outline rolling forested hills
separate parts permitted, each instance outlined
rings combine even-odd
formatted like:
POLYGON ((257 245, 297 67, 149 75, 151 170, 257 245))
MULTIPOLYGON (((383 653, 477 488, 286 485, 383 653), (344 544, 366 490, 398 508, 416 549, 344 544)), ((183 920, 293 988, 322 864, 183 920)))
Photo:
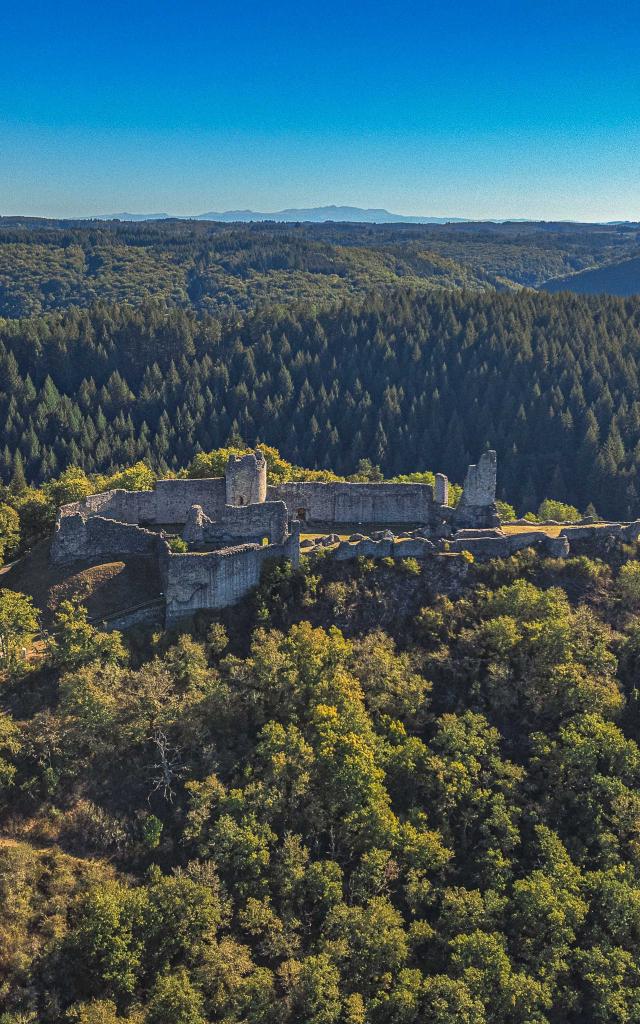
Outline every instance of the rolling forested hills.
POLYGON ((89 472, 109 472, 143 458, 161 472, 188 463, 194 454, 237 440, 270 443, 300 465, 351 473, 367 457, 387 475, 439 468, 457 480, 484 445, 499 451, 502 494, 525 509, 549 496, 618 517, 637 514, 640 419, 637 388, 640 337, 638 301, 535 293, 609 276, 618 268, 638 268, 638 225, 506 224, 228 224, 171 220, 144 223, 0 218, 0 416, 0 479, 9 482, 16 472, 39 484, 76 463, 89 472))
MULTIPOLYGON (((81 563, 52 574, 47 549, 57 506, 97 488, 152 486, 153 470, 201 475, 224 466, 226 444, 272 444, 302 477, 314 468, 373 479, 440 469, 457 481, 485 445, 498 450, 500 495, 527 512, 549 497, 613 517, 637 518, 640 487, 640 299, 535 291, 547 279, 636 258, 637 228, 563 225, 357 225, 75 224, 3 220, 0 237, 0 554, 10 562, 0 574, 0 1024, 529 1024, 629 1024, 640 1019, 640 733, 637 684, 640 646, 640 545, 614 539, 549 559, 530 549, 482 564, 466 552, 417 559, 334 561, 321 553, 267 566, 257 589, 234 607, 195 618, 187 632, 104 631, 108 609, 157 598, 161 583, 141 561, 81 563)), ((272 450, 272 472, 286 466, 272 450)))
MULTIPOLYGON (((320 307, 368 292, 407 284, 419 291, 456 287, 477 290, 532 287, 638 254, 640 231, 635 225, 491 224, 418 225, 414 224, 229 224, 172 220, 140 223, 47 221, 21 218, 0 218, 0 316, 19 317, 77 305, 85 307, 98 300, 139 303, 151 295, 185 308, 216 313, 234 306, 244 310, 266 303, 301 301, 320 307)), ((571 279, 562 286, 572 289, 571 279)))

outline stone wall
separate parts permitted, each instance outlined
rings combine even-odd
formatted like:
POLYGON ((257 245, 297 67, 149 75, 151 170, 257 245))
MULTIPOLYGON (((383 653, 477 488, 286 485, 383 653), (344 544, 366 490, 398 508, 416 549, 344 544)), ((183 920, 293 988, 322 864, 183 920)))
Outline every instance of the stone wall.
POLYGON ((285 502, 290 517, 300 517, 307 521, 334 523, 429 523, 433 509, 433 488, 426 484, 396 484, 295 482, 270 486, 267 491, 269 500, 281 500, 285 502))
POLYGON ((58 516, 50 551, 51 562, 59 564, 77 561, 94 561, 100 558, 112 559, 127 555, 152 555, 157 556, 160 544, 164 543, 158 534, 141 528, 133 524, 125 523, 99 516, 84 516, 79 513, 58 516))
POLYGON ((292 533, 283 544, 266 546, 245 544, 209 553, 174 554, 170 552, 167 544, 161 558, 161 566, 166 602, 166 618, 165 623, 168 629, 201 609, 216 609, 235 604, 258 585, 264 563, 272 559, 287 558, 295 565, 299 564, 299 525, 294 523, 292 533))
POLYGON ((194 504, 201 505, 206 515, 214 519, 223 511, 225 500, 225 482, 222 478, 196 479, 160 480, 153 491, 128 491, 120 489, 89 496, 84 500, 64 505, 60 511, 62 516, 80 513, 86 516, 96 515, 132 524, 156 523, 181 526, 185 521, 190 507, 194 504))
POLYGON ((483 453, 477 464, 468 467, 461 497, 452 517, 454 528, 472 527, 487 528, 499 525, 499 518, 495 504, 497 477, 497 456, 495 451, 488 451, 483 453))
POLYGON ((497 454, 493 450, 484 452, 476 465, 470 465, 467 470, 460 503, 465 505, 478 506, 492 505, 496 499, 497 469, 497 454))
POLYGON ((569 542, 564 538, 553 538, 540 531, 530 531, 517 534, 507 534, 503 536, 497 536, 493 534, 489 536, 465 536, 461 538, 454 537, 448 544, 448 549, 454 552, 469 551, 475 558, 506 558, 527 547, 541 547, 545 553, 558 558, 569 554, 569 542))
POLYGON ((155 491, 156 499, 154 522, 164 524, 183 525, 186 521, 187 515, 192 505, 196 504, 201 506, 205 515, 211 518, 216 518, 221 514, 225 504, 225 479, 219 478, 163 480, 157 482, 155 491))
POLYGON ((356 543, 341 542, 333 553, 333 557, 339 561, 353 560, 359 557, 379 558, 390 557, 395 559, 412 557, 419 559, 424 559, 436 551, 435 545, 429 540, 416 538, 398 542, 386 539, 376 540, 367 538, 356 543))
POLYGON ((97 515, 133 524, 146 521, 153 521, 155 517, 156 501, 155 491, 129 491, 121 489, 117 489, 89 496, 83 500, 62 506, 62 515, 80 513, 86 516, 97 515))
POLYGON ((203 546, 215 544, 229 544, 240 540, 251 543, 261 543, 266 536, 271 544, 283 544, 287 535, 288 517, 286 505, 281 501, 266 501, 262 503, 242 506, 225 506, 220 517, 214 521, 207 517, 200 505, 193 506, 189 513, 182 536, 187 543, 196 546, 203 546))

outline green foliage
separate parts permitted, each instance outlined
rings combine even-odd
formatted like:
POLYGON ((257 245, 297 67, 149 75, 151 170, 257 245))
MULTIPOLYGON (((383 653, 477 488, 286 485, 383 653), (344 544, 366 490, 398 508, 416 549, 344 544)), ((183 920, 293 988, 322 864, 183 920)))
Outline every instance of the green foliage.
MULTIPOLYGON (((538 506, 550 489, 556 500, 542 509, 557 518, 575 517, 572 507, 596 506, 605 516, 632 519, 637 505, 640 423, 634 386, 640 325, 637 301, 604 296, 581 298, 530 292, 411 290, 410 275, 402 287, 348 299, 342 304, 268 306, 218 317, 210 312, 148 300, 139 306, 98 304, 25 320, 0 320, 0 479, 8 489, 2 500, 14 507, 28 492, 27 484, 53 486, 47 496, 52 506, 91 488, 150 488, 155 476, 187 472, 190 476, 221 475, 229 453, 264 444, 272 480, 390 479, 431 482, 435 468, 462 481, 468 464, 488 444, 499 452, 501 497, 525 511, 538 506), (505 378, 513 381, 510 403, 503 402, 501 387, 505 378)), ((452 484, 450 502, 456 504, 461 488, 452 484)))
POLYGON ((551 520, 561 522, 576 522, 580 520, 581 516, 577 508, 559 501, 546 498, 540 505, 538 509, 538 519, 541 521, 551 520))
POLYGON ((38 617, 31 598, 21 593, 0 587, 0 671, 11 673, 18 673, 26 667, 26 650, 39 629, 38 617))
POLYGON ((16 555, 19 548, 20 534, 20 519, 16 510, 9 505, 0 503, 0 565, 4 560, 9 561, 16 555))
POLYGON ((134 465, 114 474, 104 482, 100 490, 115 489, 122 489, 130 491, 149 490, 153 488, 156 479, 156 475, 145 462, 139 461, 134 465))
POLYGON ((630 560, 621 566, 616 583, 616 588, 617 594, 620 600, 629 611, 636 610, 640 605, 640 561, 630 560))
MULTIPOLYGON (((281 457, 278 449, 259 443, 256 448, 263 452, 267 461, 268 483, 273 484, 298 480, 315 480, 319 482, 328 482, 341 479, 329 470, 320 471, 308 470, 291 464, 281 457)), ((223 447, 210 453, 199 452, 193 459, 187 470, 187 476, 191 478, 224 476, 230 455, 239 456, 255 451, 254 447, 223 447)))
POLYGON ((179 970, 175 974, 159 976, 155 984, 144 1017, 145 1024, 207 1024, 203 1013, 203 998, 191 982, 185 970, 179 970))
POLYGON ((516 518, 516 510, 512 505, 505 501, 497 501, 496 505, 499 517, 502 522, 508 522, 516 518))
POLYGON ((127 660, 127 655, 120 632, 114 631, 109 633, 99 631, 87 621, 87 611, 77 598, 61 602, 56 612, 54 623, 54 636, 51 642, 51 648, 57 662, 66 669, 73 669, 92 661, 98 661, 105 664, 112 663, 121 663, 127 660))
POLYGON ((184 539, 178 536, 173 536, 168 539, 169 549, 174 553, 184 553, 188 551, 188 544, 184 539))
POLYGON ((419 576, 421 572, 421 566, 417 559, 409 557, 407 558, 403 558, 399 560, 399 567, 402 572, 409 576, 419 576))
POLYGON ((546 559, 531 550, 485 565, 469 563, 461 593, 458 572, 406 577, 402 566, 305 559, 299 569, 278 561, 267 567, 257 596, 199 625, 195 636, 159 636, 136 647, 134 664, 125 665, 119 639, 95 630, 77 603, 61 604, 56 629, 59 656, 28 676, 28 685, 5 685, 6 712, 0 718, 0 886, 4 911, 0 935, 4 1003, 15 1018, 95 1024, 222 1021, 226 1024, 494 1024, 575 1024, 579 1020, 633 1021, 638 1012, 640 912, 640 735, 635 688, 640 655, 640 627, 633 607, 638 564, 614 546, 600 558, 546 559))

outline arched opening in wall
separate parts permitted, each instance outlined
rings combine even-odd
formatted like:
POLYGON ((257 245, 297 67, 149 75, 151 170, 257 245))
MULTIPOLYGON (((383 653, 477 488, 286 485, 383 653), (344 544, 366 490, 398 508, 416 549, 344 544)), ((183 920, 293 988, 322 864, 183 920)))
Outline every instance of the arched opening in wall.
POLYGON ((298 508, 296 511, 296 518, 302 522, 306 521, 307 516, 307 512, 305 508, 298 508))
POLYGON ((243 506, 244 504, 244 498, 242 497, 241 496, 238 500, 238 504, 239 506, 243 506))

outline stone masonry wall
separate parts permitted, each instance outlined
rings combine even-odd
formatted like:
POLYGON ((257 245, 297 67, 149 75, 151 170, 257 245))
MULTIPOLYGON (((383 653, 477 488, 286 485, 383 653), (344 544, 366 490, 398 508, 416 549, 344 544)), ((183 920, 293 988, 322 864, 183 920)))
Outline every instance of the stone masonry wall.
POLYGON ((493 504, 496 498, 497 470, 497 456, 495 451, 485 451, 476 465, 470 465, 467 471, 460 503, 465 505, 476 506, 485 506, 493 504))
POLYGON ((192 506, 183 533, 183 539, 193 545, 205 545, 219 543, 232 543, 240 540, 251 543, 261 543, 264 536, 273 544, 283 544, 287 535, 288 517, 286 505, 281 501, 270 501, 242 506, 225 506, 219 519, 214 521, 205 515, 200 506, 192 506))
POLYGON ((157 482, 155 491, 156 499, 154 522, 168 524, 184 524, 191 505, 198 504, 209 518, 216 518, 221 514, 225 503, 225 484, 224 477, 219 478, 162 480, 157 482))
POLYGON ((84 516, 78 513, 59 516, 55 529, 50 552, 51 561, 58 564, 79 561, 92 561, 101 558, 113 559, 125 555, 158 555, 159 545, 164 543, 157 534, 134 525, 98 516, 84 516))
POLYGON ((426 484, 396 484, 296 482, 273 485, 268 488, 268 499, 285 501, 290 518, 296 517, 301 509, 307 521, 345 523, 428 523, 433 505, 433 488, 426 484))
POLYGON ((79 513, 86 516, 97 515, 127 523, 136 524, 142 523, 181 524, 185 522, 190 507, 194 504, 201 505, 206 515, 212 518, 219 516, 224 508, 225 498, 225 478, 160 480, 153 491, 128 491, 120 489, 89 496, 84 500, 64 505, 61 510, 62 516, 79 513))
POLYGON ((176 554, 169 552, 167 544, 161 558, 161 566, 166 602, 166 625, 168 629, 200 609, 216 609, 235 604, 250 592, 259 582, 263 566, 267 560, 286 557, 296 566, 299 562, 299 526, 295 523, 292 532, 284 544, 266 546, 245 544, 210 553, 176 554))

